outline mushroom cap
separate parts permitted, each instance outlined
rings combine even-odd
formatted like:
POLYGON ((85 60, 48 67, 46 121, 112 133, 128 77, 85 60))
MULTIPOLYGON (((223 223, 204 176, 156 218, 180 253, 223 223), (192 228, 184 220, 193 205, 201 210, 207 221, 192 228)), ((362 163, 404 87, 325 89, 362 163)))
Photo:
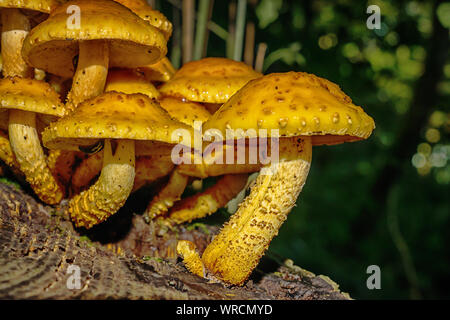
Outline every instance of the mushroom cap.
POLYGON ((364 112, 362 108, 353 104, 351 99, 335 84, 325 79, 303 72, 289 72, 285 73, 274 73, 252 81, 240 90, 213 115, 211 119, 204 124, 203 130, 215 128, 225 133, 226 129, 266 129, 269 137, 272 129, 279 129, 279 137, 312 136, 312 145, 334 144, 365 139, 369 137, 375 126, 374 120, 364 112))
POLYGON ((69 78, 73 76, 75 68, 73 62, 74 58, 78 53, 78 41, 99 40, 109 41, 109 67, 127 67, 132 68, 154 63, 163 57, 167 52, 166 40, 159 30, 140 18, 126 7, 114 1, 100 0, 93 1, 87 0, 69 1, 52 11, 48 19, 33 28, 23 42, 22 54, 25 61, 32 66, 60 76, 69 78), (80 7, 80 28, 68 28, 70 14, 66 10, 72 5, 80 7))
POLYGON ((55 92, 49 84, 43 81, 36 80, 17 77, 9 77, 0 79, 0 113, 2 109, 15 109, 60 117, 64 116, 66 112, 66 108, 60 99, 59 94, 55 92))
POLYGON ((166 56, 154 64, 136 68, 145 75, 145 77, 148 81, 165 82, 169 81, 174 75, 176 71, 168 58, 166 56))
POLYGON ((159 142, 165 144, 175 144, 179 141, 172 141, 172 132, 177 129, 186 129, 192 135, 192 128, 184 124, 170 118, 169 114, 154 100, 143 94, 127 94, 115 92, 107 92, 99 96, 82 102, 74 112, 52 123, 44 131, 42 135, 44 146, 50 149, 71 150, 79 150, 79 146, 90 146, 102 139, 130 139, 140 141, 159 142))
POLYGON ((164 95, 172 96, 186 99, 190 101, 210 103, 225 103, 232 95, 246 84, 250 80, 261 77, 261 73, 255 71, 249 66, 242 62, 238 62, 230 59, 213 57, 189 62, 185 64, 177 71, 172 79, 161 86, 160 92, 164 95))
POLYGON ((211 115, 204 106, 198 103, 187 101, 183 101, 176 98, 170 97, 164 97, 159 100, 160 105, 170 114, 171 118, 172 117, 179 121, 191 126, 194 126, 194 121, 199 121, 203 123, 210 119, 211 115))
POLYGON ((114 91, 130 94, 135 93, 141 93, 146 95, 152 98, 158 98, 160 94, 153 84, 146 80, 144 76, 140 73, 135 70, 122 68, 121 69, 115 68, 110 70, 109 69, 105 87, 105 92, 114 91))
POLYGON ((146 0, 113 0, 120 3, 128 8, 141 18, 160 30, 164 35, 166 40, 169 40, 173 30, 172 24, 162 13, 157 10, 155 10, 148 4, 146 0))
POLYGON ((55 8, 65 2, 65 0, 0 0, 0 7, 7 8, 13 8, 24 9, 42 12, 43 13, 48 13, 55 8))

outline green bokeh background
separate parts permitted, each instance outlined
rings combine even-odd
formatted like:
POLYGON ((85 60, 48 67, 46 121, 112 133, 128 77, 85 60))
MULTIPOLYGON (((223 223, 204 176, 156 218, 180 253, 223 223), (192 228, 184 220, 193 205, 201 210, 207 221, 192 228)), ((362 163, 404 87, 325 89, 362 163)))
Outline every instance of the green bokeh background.
MULTIPOLYGON (((376 130, 367 141, 334 146, 318 147, 314 149, 312 168, 306 185, 295 208, 270 246, 270 253, 290 258, 298 265, 317 274, 325 274, 338 283, 343 291, 358 299, 371 299, 450 298, 450 264, 449 245, 450 209, 449 202, 450 164, 449 123, 450 73, 449 44, 450 4, 443 1, 324 1, 260 0, 250 1, 247 7, 247 21, 256 24, 255 52, 259 43, 267 43, 264 69, 265 73, 293 70, 310 72, 335 82, 359 105, 376 120, 376 130), (381 290, 368 290, 366 284, 368 265, 377 264, 381 270, 381 290), (370 15, 366 12, 368 5, 378 5, 381 11, 381 30, 367 29, 366 22, 370 15)), ((228 9, 231 2, 215 0, 211 19, 224 29, 228 29, 228 9)), ((226 56, 227 42, 210 32, 206 56, 226 56)), ((173 21, 174 5, 181 3, 176 1, 156 1, 156 6, 173 21)))

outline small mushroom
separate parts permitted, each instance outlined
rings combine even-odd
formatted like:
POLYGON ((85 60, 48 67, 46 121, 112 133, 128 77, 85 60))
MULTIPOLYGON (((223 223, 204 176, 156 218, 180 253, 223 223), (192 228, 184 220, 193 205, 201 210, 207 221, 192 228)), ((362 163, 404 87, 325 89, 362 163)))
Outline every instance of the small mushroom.
POLYGON ((33 75, 33 70, 26 64, 21 55, 22 45, 34 22, 29 17, 29 13, 42 13, 43 16, 48 16, 51 10, 60 4, 61 0, 31 0, 29 1, 17 0, 0 1, 1 19, 2 28, 1 33, 1 47, 3 63, 2 73, 5 77, 12 76, 18 76, 28 78, 33 75))
POLYGON ((164 57, 155 64, 149 65, 142 67, 137 68, 138 71, 142 73, 147 81, 156 82, 166 82, 173 78, 176 71, 175 69, 167 57, 164 57))
MULTIPOLYGON (((237 91, 250 80, 261 77, 261 73, 255 71, 244 63, 224 58, 206 58, 190 62, 185 64, 177 71, 172 79, 161 86, 160 91, 163 97, 161 101, 163 108, 179 113, 172 115, 180 120, 184 118, 188 121, 198 120, 203 122, 203 118, 207 121, 206 112, 210 114, 217 110, 220 105, 225 102, 237 91), (200 110, 193 102, 204 104, 202 114, 206 115, 201 119, 191 118, 188 114, 198 117, 200 110)), ((181 196, 189 181, 177 168, 167 186, 152 200, 145 213, 147 220, 164 215, 181 196)), ((196 212, 195 216, 204 216, 215 212, 214 206, 210 206, 208 210, 196 212)), ((232 175, 228 179, 236 179, 234 186, 239 184, 243 178, 232 175)), ((206 197, 215 193, 215 188, 207 191, 202 195, 206 197)), ((236 190, 229 188, 226 194, 231 195, 236 190)), ((186 219, 191 220, 191 214, 186 214, 186 219)), ((204 199, 199 194, 197 201, 204 199)), ((196 200, 189 205, 195 207, 196 200)), ((224 197, 220 202, 217 198, 217 204, 224 201, 224 197)), ((204 210, 209 207, 201 205, 204 210)))
POLYGON ((167 41, 168 41, 172 33, 172 24, 162 13, 157 10, 155 10, 148 4, 146 0, 113 0, 120 3, 128 8, 132 11, 142 19, 146 21, 154 27, 160 30, 164 35, 167 41))
POLYGON ((129 9, 117 2, 104 0, 91 1, 85 0, 75 0, 67 2, 53 10, 48 19, 41 23, 30 31, 23 44, 22 53, 24 60, 31 66, 59 76, 69 78, 73 76, 72 87, 67 97, 69 109, 73 110, 80 102, 99 95, 103 92, 109 67, 127 67, 132 68, 155 63, 167 53, 166 40, 161 31, 140 18, 129 9), (79 17, 73 12, 72 8, 79 8, 79 17), (74 14, 73 19, 67 12, 74 14))
POLYGON ((191 101, 196 102, 212 104, 222 104, 228 101, 229 98, 249 81, 261 77, 261 73, 255 71, 250 67, 244 63, 225 58, 210 57, 199 60, 186 63, 177 71, 172 79, 161 86, 160 89, 161 94, 191 101))
MULTIPOLYGON (((109 70, 104 92, 116 91, 128 94, 137 93, 141 93, 146 95, 151 98, 155 98, 159 97, 159 92, 154 86, 144 78, 144 76, 135 70, 123 68, 113 68, 109 70)), ((103 150, 89 156, 81 162, 74 172, 72 179, 72 188, 76 194, 89 184, 100 172, 102 168, 103 158, 103 150)), ((159 173, 163 176, 167 174, 167 169, 174 166, 170 158, 170 150, 163 149, 160 151, 169 155, 164 164, 159 166, 154 165, 149 167, 149 159, 160 155, 158 148, 152 149, 152 155, 143 156, 136 159, 136 172, 143 175, 140 176, 136 175, 137 183, 134 188, 141 186, 147 182, 161 177, 156 170, 160 168, 163 170, 159 173)))
POLYGON ((367 139, 375 127, 373 119, 364 112, 362 108, 354 105, 349 97, 342 92, 338 86, 322 78, 306 73, 289 72, 271 74, 250 82, 240 90, 226 103, 213 116, 204 126, 205 130, 215 128, 225 134, 227 128, 238 129, 267 129, 268 136, 278 138, 279 144, 279 161, 271 163, 266 169, 270 170, 258 176, 249 195, 240 206, 238 210, 225 225, 204 251, 201 259, 206 271, 214 277, 232 284, 242 285, 257 264, 289 213, 296 203, 298 196, 306 181, 310 166, 313 145, 332 144, 367 139), (245 113, 247 117, 236 117, 237 112, 245 113), (271 129, 278 129, 273 135, 271 129))
POLYGON ((167 112, 154 101, 144 94, 126 94, 112 91, 105 93, 95 98, 84 101, 76 110, 69 115, 51 124, 43 131, 42 138, 45 146, 50 149, 71 150, 76 150, 103 143, 103 167, 99 178, 90 188, 71 199, 69 203, 69 213, 76 226, 89 228, 105 220, 120 209, 128 197, 133 187, 135 174, 135 150, 140 144, 163 145, 173 145, 179 141, 172 141, 171 133, 177 129, 185 129, 190 133, 193 129, 170 118, 167 112))
POLYGON ((58 94, 46 83, 41 81, 16 77, 9 77, 0 80, 0 109, 7 109, 9 113, 9 117, 8 128, 11 147, 21 170, 25 176, 27 181, 40 199, 46 203, 51 204, 56 204, 60 202, 64 194, 64 189, 55 178, 52 173, 47 164, 47 160, 41 145, 37 128, 36 114, 40 114, 49 115, 55 117, 60 117, 64 115, 66 111, 64 106, 60 101, 58 94))

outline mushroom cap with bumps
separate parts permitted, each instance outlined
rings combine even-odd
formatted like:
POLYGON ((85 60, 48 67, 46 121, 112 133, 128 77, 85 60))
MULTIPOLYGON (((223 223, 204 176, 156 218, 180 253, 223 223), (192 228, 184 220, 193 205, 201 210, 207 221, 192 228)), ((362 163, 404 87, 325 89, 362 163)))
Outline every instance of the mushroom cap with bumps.
POLYGON ((113 0, 120 3, 128 8, 132 11, 142 19, 145 20, 153 26, 159 29, 164 35, 167 41, 169 39, 172 33, 172 24, 162 13, 157 10, 155 10, 148 4, 146 0, 113 0))
POLYGON ((6 78, 0 79, 0 109, 15 109, 60 117, 64 116, 66 112, 66 108, 62 103, 59 96, 47 82, 31 79, 26 79, 18 77, 8 77, 6 78))
POLYGON ((120 69, 114 68, 109 70, 106 82, 105 88, 105 92, 112 91, 122 92, 127 94, 136 93, 141 93, 146 95, 152 98, 158 98, 160 94, 153 84, 146 80, 144 76, 140 73, 135 70, 122 68, 120 69))
POLYGON ((261 77, 261 73, 255 71, 249 66, 244 63, 224 58, 212 57, 190 62, 185 64, 177 71, 172 79, 161 86, 160 91, 163 95, 172 96, 185 99, 191 101, 209 103, 224 103, 237 91, 245 85, 249 81, 261 77))
POLYGON ((49 13, 55 8, 65 2, 64 0, 0 0, 0 7, 9 8, 14 8, 31 10, 45 13, 49 13))
POLYGON ((360 107, 353 104, 351 99, 335 84, 327 80, 308 73, 298 72, 290 72, 286 73, 274 73, 252 81, 240 90, 214 114, 210 120, 204 124, 203 130, 214 128, 224 132, 228 129, 267 129, 267 135, 271 136, 271 129, 278 129, 279 137, 306 136, 312 136, 312 145, 334 144, 365 139, 369 137, 375 127, 374 120, 360 107))
POLYGON ((179 141, 172 141, 172 133, 177 129, 185 129, 193 137, 192 128, 171 118, 167 112, 154 100, 143 94, 127 94, 115 92, 107 92, 95 98, 84 101, 75 111, 56 122, 51 123, 43 132, 42 137, 44 145, 49 149, 78 150, 80 146, 90 146, 96 143, 100 139, 124 139, 137 140, 136 145, 140 142, 158 142, 164 144, 175 144, 179 141))
POLYGON ((158 62, 167 52, 166 40, 159 30, 140 18, 129 9, 115 1, 99 0, 94 1, 86 0, 79 0, 65 3, 52 11, 48 19, 32 29, 24 41, 22 52, 25 61, 32 66, 63 77, 72 77, 74 73, 74 59, 78 52, 78 41, 102 40, 108 41, 110 56, 109 63, 110 67, 127 67, 132 68, 158 62), (68 6, 77 5, 80 9, 80 19, 79 27, 70 24, 72 20, 67 12, 68 6))
POLYGON ((194 126, 194 121, 199 121, 203 123, 209 119, 211 115, 208 111, 203 105, 193 102, 188 101, 184 101, 171 97, 162 97, 159 102, 163 109, 165 109, 171 116, 179 121, 191 126, 194 126))

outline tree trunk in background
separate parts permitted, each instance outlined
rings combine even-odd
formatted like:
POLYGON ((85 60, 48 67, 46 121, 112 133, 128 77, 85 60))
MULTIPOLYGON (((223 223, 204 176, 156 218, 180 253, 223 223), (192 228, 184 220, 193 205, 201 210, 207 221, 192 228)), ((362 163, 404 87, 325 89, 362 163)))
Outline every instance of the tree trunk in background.
POLYGON ((334 282, 323 276, 316 276, 292 264, 278 266, 277 273, 266 273, 254 275, 244 287, 229 287, 216 283, 209 283, 205 280, 190 274, 176 258, 168 243, 175 242, 176 237, 193 240, 202 249, 210 240, 211 234, 195 230, 189 231, 182 227, 175 231, 163 230, 144 224, 142 217, 135 214, 130 232, 114 245, 106 245, 99 242, 91 242, 74 230, 65 213, 64 208, 56 210, 38 203, 31 197, 13 187, 0 183, 0 299, 209 299, 349 299, 348 295, 341 293, 334 282), (67 272, 70 265, 77 265, 80 269, 81 289, 72 290, 67 288, 67 281, 71 275, 67 272), (169 258, 163 259, 141 257, 150 252, 169 258))

